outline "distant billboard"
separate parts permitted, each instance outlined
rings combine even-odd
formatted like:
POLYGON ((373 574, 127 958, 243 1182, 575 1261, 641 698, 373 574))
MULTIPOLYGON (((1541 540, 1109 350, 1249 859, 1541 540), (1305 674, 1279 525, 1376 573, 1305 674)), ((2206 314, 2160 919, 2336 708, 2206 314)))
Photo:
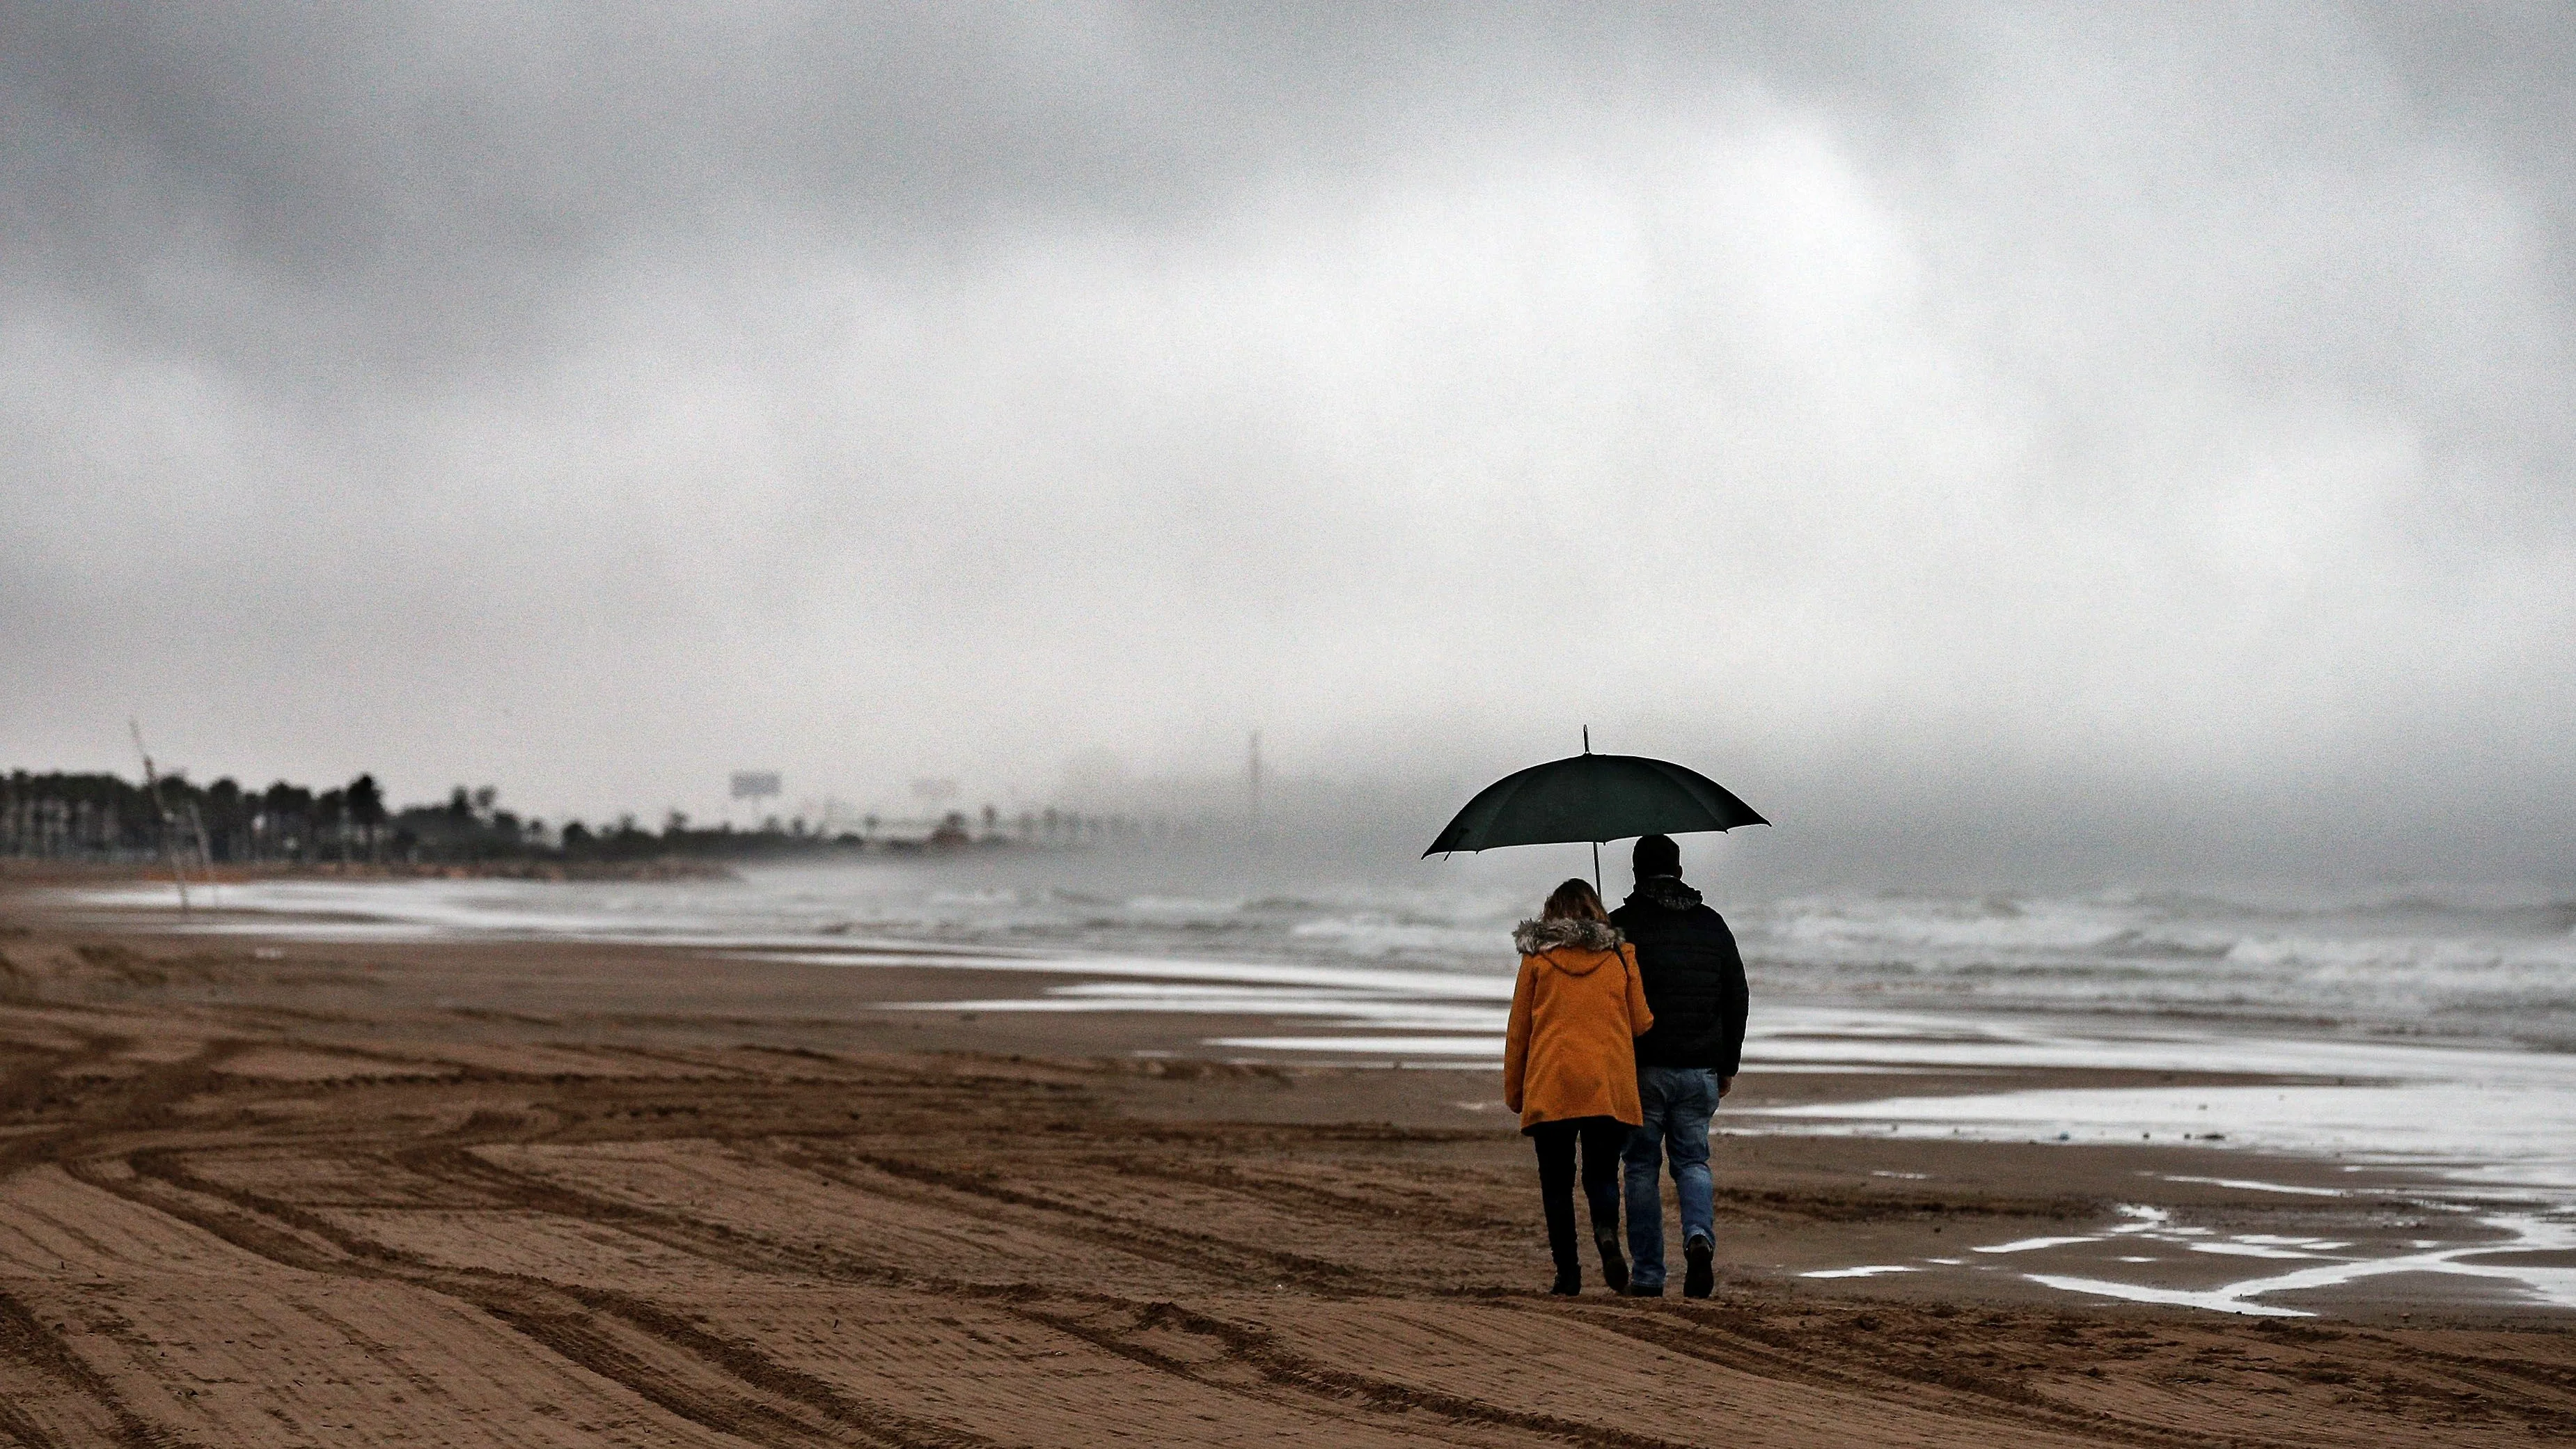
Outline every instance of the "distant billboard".
POLYGON ((736 771, 730 777, 731 797, 738 800, 774 797, 782 792, 782 775, 775 771, 736 771))

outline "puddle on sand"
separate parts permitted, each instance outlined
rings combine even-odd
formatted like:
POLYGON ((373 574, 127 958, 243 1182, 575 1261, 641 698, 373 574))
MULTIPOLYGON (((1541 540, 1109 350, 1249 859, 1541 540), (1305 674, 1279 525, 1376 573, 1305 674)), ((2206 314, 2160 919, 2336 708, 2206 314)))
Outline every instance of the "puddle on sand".
POLYGON ((2420 1229, 2421 1220, 2337 1223, 2337 1234, 2237 1233, 2177 1222, 2171 1210, 2125 1204, 2117 1210, 2124 1221, 2093 1234, 2024 1239, 1975 1247, 1984 1260, 1927 1257, 1912 1264, 1876 1264, 1804 1272, 1801 1278, 1840 1279, 1947 1268, 1979 1273, 2006 1272, 2048 1288, 2093 1297, 2261 1316, 2316 1316, 2294 1299, 2402 1273, 2469 1278, 2514 1305, 2576 1307, 2576 1216, 2568 1212, 2492 1213, 2453 1220, 2480 1237, 2443 1240, 2386 1237, 2388 1229, 2420 1229), (2049 1252, 2051 1272, 2024 1271, 1993 1259, 2028 1252, 2049 1252), (2300 1264, 2252 1277, 2229 1278, 2231 1260, 2300 1264), (2136 1251, 2151 1244, 2179 1251, 2160 1254, 2136 1251))
MULTIPOLYGON (((2072 1086, 1749 1109, 1732 1117, 1730 1129, 1882 1138, 2087 1144, 2187 1143, 2209 1155, 2204 1172, 2155 1173, 2158 1178, 2270 1198, 2256 1216, 2267 1232, 2234 1231, 2249 1215, 2219 1212, 2187 1225, 2154 1208, 2122 1208, 2125 1221, 2096 1233, 1983 1244, 1956 1273, 2005 1273, 2065 1293, 2240 1313, 2307 1315, 2317 1308, 2396 1299, 2576 1309, 2576 1115, 2576 1055, 2355 1041, 2202 1042, 2203 1060, 2259 1071, 2303 1071, 2309 1078, 2261 1084, 2097 1088, 2072 1086), (2228 1154, 2303 1158, 2316 1167, 2335 1163, 2350 1185, 2227 1173, 2228 1154)), ((2139 1061, 2151 1043, 2104 1041, 2139 1061)))

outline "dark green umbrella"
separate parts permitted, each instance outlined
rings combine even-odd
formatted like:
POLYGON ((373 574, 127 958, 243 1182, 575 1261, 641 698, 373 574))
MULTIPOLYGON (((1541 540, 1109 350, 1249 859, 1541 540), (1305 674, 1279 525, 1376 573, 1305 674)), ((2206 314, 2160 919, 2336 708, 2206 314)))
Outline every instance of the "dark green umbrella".
POLYGON ((1724 787, 1687 767, 1651 758, 1591 753, 1587 752, 1521 770, 1488 786, 1468 801, 1423 855, 1531 844, 1588 842, 1594 845, 1597 886, 1599 842, 1645 835, 1716 831, 1769 822, 1724 787))

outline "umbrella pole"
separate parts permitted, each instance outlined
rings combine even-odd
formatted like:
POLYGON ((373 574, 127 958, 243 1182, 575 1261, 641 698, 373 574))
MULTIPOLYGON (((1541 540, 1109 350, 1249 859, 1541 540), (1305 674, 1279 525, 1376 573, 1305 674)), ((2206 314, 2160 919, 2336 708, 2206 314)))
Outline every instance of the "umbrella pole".
MULTIPOLYGON (((1596 897, 1601 894, 1601 879, 1599 849, 1599 843, 1596 839, 1592 844, 1596 897)), ((1583 729, 1583 754, 1590 755, 1588 724, 1583 729)))

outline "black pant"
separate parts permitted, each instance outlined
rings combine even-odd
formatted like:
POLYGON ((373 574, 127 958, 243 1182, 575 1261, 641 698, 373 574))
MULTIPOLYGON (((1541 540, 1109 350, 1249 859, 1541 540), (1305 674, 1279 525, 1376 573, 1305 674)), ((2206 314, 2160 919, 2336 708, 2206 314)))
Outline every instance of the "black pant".
POLYGON ((1551 1253, 1559 1271, 1580 1267, 1572 1198, 1578 1140, 1581 1146, 1581 1176, 1594 1234, 1616 1233, 1619 1221, 1621 1154, 1631 1128, 1608 1115, 1540 1123, 1524 1129, 1535 1145, 1551 1253))

